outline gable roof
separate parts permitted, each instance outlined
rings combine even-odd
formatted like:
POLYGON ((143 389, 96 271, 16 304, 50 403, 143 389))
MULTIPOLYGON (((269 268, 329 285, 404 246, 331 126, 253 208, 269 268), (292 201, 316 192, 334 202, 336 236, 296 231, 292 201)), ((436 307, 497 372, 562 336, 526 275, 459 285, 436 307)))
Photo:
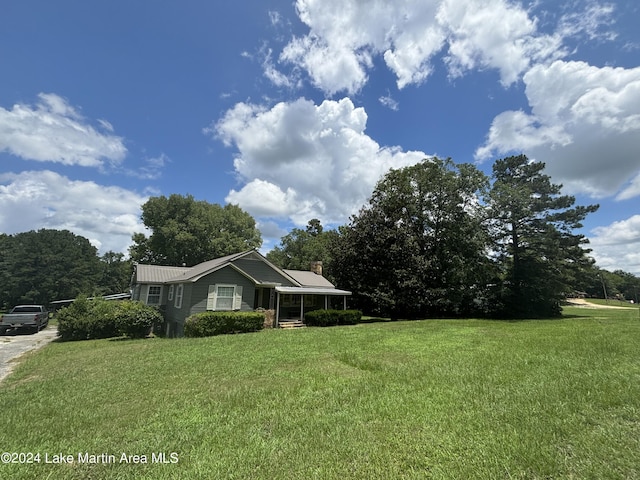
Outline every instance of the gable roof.
POLYGON ((139 283, 164 283, 174 277, 183 273, 184 272, 190 269, 186 267, 159 266, 153 265, 137 264, 135 272, 136 282, 139 283))
POLYGON ((329 289, 336 288, 331 282, 322 276, 309 271, 281 269, 269 262, 265 257, 255 250, 249 250, 242 252, 210 260, 191 267, 176 267, 138 264, 136 268, 136 283, 180 283, 195 282, 207 275, 226 267, 231 267, 257 285, 261 283, 233 262, 240 259, 245 258, 261 261, 290 282, 295 286, 290 288, 304 287, 329 289))
POLYGON ((245 256, 255 251, 253 250, 249 250, 244 252, 229 255, 204 262, 189 268, 173 277, 168 280, 168 283, 178 283, 195 282, 204 276, 214 272, 219 269, 231 264, 232 261, 245 256))

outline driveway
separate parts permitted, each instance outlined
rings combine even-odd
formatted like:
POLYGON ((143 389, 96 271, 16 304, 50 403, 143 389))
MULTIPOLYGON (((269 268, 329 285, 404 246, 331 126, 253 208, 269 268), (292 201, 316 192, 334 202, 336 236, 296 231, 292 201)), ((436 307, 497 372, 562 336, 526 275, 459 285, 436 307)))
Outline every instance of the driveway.
POLYGON ((0 382, 8 375, 17 364, 17 358, 21 355, 29 351, 39 348, 53 340, 57 335, 57 326, 48 326, 37 333, 18 332, 10 331, 0 336, 0 382))

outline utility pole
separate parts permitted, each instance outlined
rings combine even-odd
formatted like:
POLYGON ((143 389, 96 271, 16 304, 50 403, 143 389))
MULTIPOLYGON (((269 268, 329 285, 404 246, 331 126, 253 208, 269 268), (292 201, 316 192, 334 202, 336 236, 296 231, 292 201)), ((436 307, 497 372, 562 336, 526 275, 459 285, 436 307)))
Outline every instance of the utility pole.
POLYGON ((608 305, 608 300, 605 283, 603 278, 601 274, 598 274, 599 277, 601 281, 603 289, 605 301, 608 305))

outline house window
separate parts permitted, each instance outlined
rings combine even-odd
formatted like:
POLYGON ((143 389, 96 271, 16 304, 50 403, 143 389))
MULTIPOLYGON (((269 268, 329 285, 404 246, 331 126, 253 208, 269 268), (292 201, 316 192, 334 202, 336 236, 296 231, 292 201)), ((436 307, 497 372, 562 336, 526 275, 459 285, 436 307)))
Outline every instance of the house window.
POLYGON ((174 291, 174 286, 172 283, 169 287, 168 296, 168 301, 173 301, 174 291))
POLYGON ((175 302, 174 304, 175 308, 181 308, 182 304, 183 294, 183 284, 178 284, 176 289, 175 298, 175 302))
POLYGON ((147 294, 147 298, 146 303, 149 305, 159 305, 161 300, 162 286, 160 285, 149 285, 147 294))
POLYGON ((234 285, 219 284, 215 285, 210 285, 209 288, 207 300, 207 310, 223 311, 240 310, 242 305, 242 286, 234 285))

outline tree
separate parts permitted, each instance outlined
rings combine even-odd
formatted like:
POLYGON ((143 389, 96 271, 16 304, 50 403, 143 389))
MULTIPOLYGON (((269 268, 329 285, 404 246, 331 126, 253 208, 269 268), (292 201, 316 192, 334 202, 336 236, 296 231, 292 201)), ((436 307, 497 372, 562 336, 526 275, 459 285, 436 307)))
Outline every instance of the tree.
POLYGON ((253 218, 238 206, 229 204, 224 206, 196 200, 190 195, 185 196, 174 194, 170 196, 151 197, 142 207, 142 221, 152 232, 149 237, 142 233, 133 234, 134 245, 130 246, 130 256, 133 261, 144 263, 170 265, 168 266, 194 265, 211 259, 261 246, 261 237, 253 218))
POLYGON ((100 258, 102 269, 102 274, 99 283, 99 288, 102 294, 107 295, 111 294, 124 293, 129 291, 133 269, 131 261, 124 259, 124 253, 109 251, 100 258))
POLYGON ((396 318, 469 314, 484 308, 484 292, 492 273, 492 267, 487 255, 489 240, 484 223, 484 210, 478 198, 487 186, 488 178, 471 164, 456 165, 451 161, 434 158, 413 166, 391 171, 378 183, 367 206, 351 219, 350 225, 340 228, 340 237, 333 250, 334 260, 339 284, 354 291, 355 298, 363 310, 376 314, 389 315, 396 318))
POLYGON ((561 194, 562 185, 552 184, 549 176, 542 174, 546 164, 538 162, 530 162, 525 155, 510 157, 496 161, 493 167, 493 183, 489 196, 491 218, 497 258, 502 270, 500 290, 497 294, 497 303, 501 306, 502 314, 511 317, 546 317, 560 314, 560 302, 576 283, 576 278, 594 263, 585 255, 590 251, 582 247, 589 241, 582 235, 573 234, 573 230, 582 228, 581 222, 588 214, 597 210, 597 205, 573 207, 576 198, 561 194))
POLYGON ((581 280, 576 290, 584 291, 589 297, 602 298, 610 298, 616 299, 633 300, 636 304, 640 299, 640 278, 630 273, 619 269, 612 272, 594 266, 581 280))
POLYGON ((273 248, 266 256, 269 261, 281 268, 289 269, 308 270, 313 261, 323 261, 323 274, 330 279, 332 279, 333 260, 331 252, 331 245, 333 240, 338 234, 333 230, 325 231, 319 219, 313 219, 308 222, 306 230, 295 228, 289 233, 281 238, 280 245, 273 248))
POLYGON ((98 283, 100 274, 100 262, 97 256, 97 249, 85 238, 74 234, 66 230, 56 230, 42 229, 9 236, 2 236, 0 243, 0 276, 3 282, 0 292, 0 305, 6 307, 20 303, 46 304, 50 301, 75 298, 79 293, 92 293, 98 283))

